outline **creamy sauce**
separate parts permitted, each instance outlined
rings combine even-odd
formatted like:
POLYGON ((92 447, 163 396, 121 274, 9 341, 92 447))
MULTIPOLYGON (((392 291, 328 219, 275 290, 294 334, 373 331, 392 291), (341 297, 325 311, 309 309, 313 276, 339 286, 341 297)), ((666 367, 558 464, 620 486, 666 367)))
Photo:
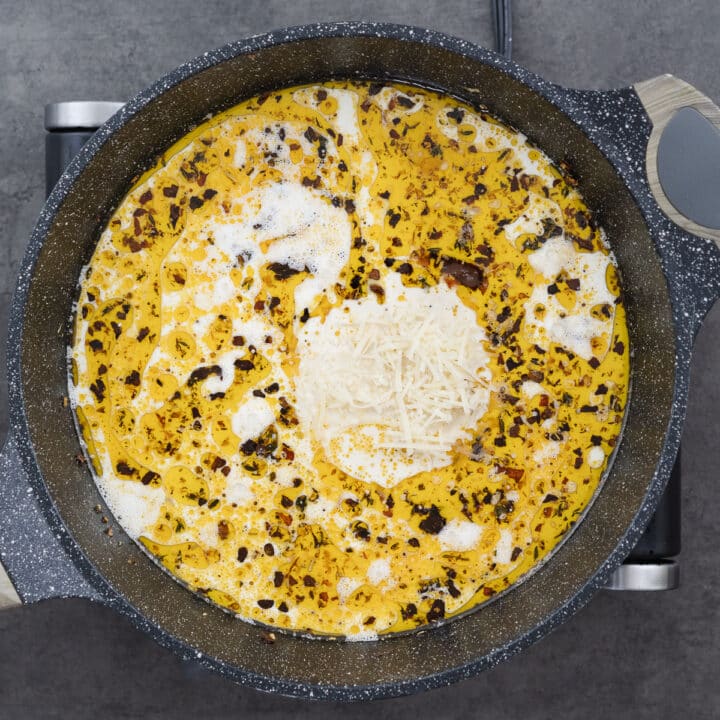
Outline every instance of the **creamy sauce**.
POLYGON ((167 151, 129 193, 112 217, 82 279, 71 359, 70 395, 99 487, 118 523, 180 582, 242 618, 280 628, 364 640, 442 620, 481 604, 517 581, 553 550, 590 502, 618 438, 627 397, 629 370, 628 337, 616 266, 603 235, 571 182, 520 134, 450 98, 407 86, 338 82, 290 89, 252 99, 208 121, 167 151))

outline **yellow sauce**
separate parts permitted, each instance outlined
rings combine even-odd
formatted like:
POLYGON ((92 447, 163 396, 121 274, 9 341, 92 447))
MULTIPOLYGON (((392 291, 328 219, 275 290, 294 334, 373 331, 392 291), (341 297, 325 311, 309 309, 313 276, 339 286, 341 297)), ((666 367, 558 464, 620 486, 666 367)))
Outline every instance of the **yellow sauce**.
MULTIPOLYGON (((100 490, 126 531, 189 588, 246 619, 297 631, 365 639, 421 626, 466 611, 509 587, 552 551, 581 515, 592 497, 619 436, 628 391, 629 343, 617 272, 601 234, 573 183, 521 135, 456 100, 411 86, 334 82, 253 98, 209 120, 169 149, 124 198, 105 229, 81 284, 72 355, 71 395, 100 490), (458 334, 446 348, 439 332, 396 358, 395 374, 413 371, 433 390, 441 353, 451 372, 473 360, 462 381, 485 405, 454 410, 455 436, 429 425, 429 456, 412 448, 423 439, 402 418, 429 416, 428 402, 412 411, 413 392, 405 391, 398 428, 390 431, 377 419, 381 439, 396 438, 388 451, 361 437, 350 412, 346 439, 399 471, 397 477, 377 477, 370 461, 353 478, 342 458, 320 439, 306 408, 323 393, 339 419, 346 400, 332 395, 339 359, 328 360, 328 374, 302 372, 313 338, 363 307, 386 306, 388 327, 409 349, 395 308, 435 296, 452 307, 458 334), (483 339, 477 353, 457 347, 469 334, 466 316, 483 339), (301 382, 305 382, 305 407, 297 406, 301 382)), ((419 333, 434 331, 417 311, 419 333)))

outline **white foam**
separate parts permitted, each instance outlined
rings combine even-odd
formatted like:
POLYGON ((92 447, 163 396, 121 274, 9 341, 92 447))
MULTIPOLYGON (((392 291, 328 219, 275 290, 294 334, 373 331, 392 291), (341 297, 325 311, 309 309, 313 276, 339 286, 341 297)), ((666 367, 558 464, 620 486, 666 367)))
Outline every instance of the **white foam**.
POLYGON ((257 437, 265 429, 275 421, 275 414, 266 399, 254 396, 250 396, 233 415, 231 421, 231 426, 235 435, 243 440, 257 437))
POLYGON ((225 496, 228 503, 234 503, 241 507, 250 504, 255 497, 255 494, 252 489, 252 481, 248 478, 236 475, 231 470, 231 474, 228 476, 225 491, 225 496))
POLYGON ((448 550, 461 552, 470 550, 475 547, 480 540, 483 533, 483 528, 475 523, 468 521, 460 521, 453 518, 444 526, 438 535, 443 550, 448 550))
POLYGON ((387 559, 381 558, 373 561, 369 566, 367 572, 368 581, 372 584, 377 585, 388 579, 391 574, 390 564, 387 559))
POLYGON ((341 603, 345 603, 348 597, 354 593, 356 589, 360 587, 362 583, 358 580, 348 577, 343 576, 338 579, 336 586, 337 592, 341 603))
POLYGON ((556 202, 531 192, 528 197, 528 203, 521 214, 512 222, 504 226, 505 237, 510 241, 514 241, 519 237, 525 234, 541 235, 544 230, 543 220, 551 219, 557 224, 562 226, 562 213, 556 202))
POLYGON ((243 167, 246 161, 247 152, 246 147, 246 143, 244 139, 240 137, 236 144, 233 160, 235 166, 239 168, 243 167))
POLYGON ((601 447, 597 446, 593 446, 588 452, 587 457, 587 462, 589 467, 593 468, 597 468, 601 467, 605 460, 605 452, 601 447))
POLYGON ((533 381, 524 381, 521 387, 521 391, 523 395, 530 399, 537 395, 548 394, 544 387, 538 383, 533 381))
POLYGON ((109 473, 104 473, 102 477, 97 477, 97 483, 113 514, 119 523, 131 537, 138 538, 145 530, 153 525, 156 521, 165 498, 164 490, 160 487, 145 486, 141 483, 129 480, 121 480, 109 473))
POLYGON ((333 288, 349 258, 352 228, 346 210, 333 207, 321 193, 296 183, 278 182, 258 189, 235 201, 242 206, 241 218, 235 222, 211 222, 206 229, 213 234, 217 246, 231 258, 241 254, 247 262, 257 267, 268 263, 279 262, 300 271, 308 269, 312 275, 297 285, 295 292, 296 307, 299 313, 306 307, 311 307, 316 299, 323 291, 333 288), (259 247, 259 243, 268 243, 265 252, 259 247))
POLYGON ((504 529, 500 531, 500 539, 499 539, 495 549, 495 558, 498 563, 505 564, 511 562, 512 550, 512 532, 508 529, 504 529))
POLYGON ((536 285, 529 299, 525 304, 525 327, 532 341, 542 345, 549 341, 555 342, 588 360, 595 354, 591 342, 593 338, 605 336, 606 346, 609 342, 613 324, 615 298, 608 288, 606 279, 608 267, 612 262, 612 257, 602 252, 578 252, 571 241, 562 236, 548 239, 541 248, 528 255, 528 261, 534 270, 549 280, 553 280, 563 271, 567 278, 579 280, 580 287, 576 293, 576 302, 572 309, 565 308, 555 295, 548 292, 548 286, 536 285), (610 317, 600 319, 591 314, 592 307, 605 304, 611 308, 610 317), (536 312, 539 305, 543 307, 544 311, 536 312))

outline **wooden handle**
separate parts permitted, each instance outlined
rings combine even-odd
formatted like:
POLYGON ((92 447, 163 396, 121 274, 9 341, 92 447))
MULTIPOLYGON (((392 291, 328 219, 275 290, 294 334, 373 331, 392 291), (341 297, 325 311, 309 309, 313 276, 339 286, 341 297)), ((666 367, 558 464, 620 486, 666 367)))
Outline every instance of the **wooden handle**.
POLYGON ((9 577, 0 563, 0 610, 11 607, 21 606, 22 602, 15 589, 9 577))
MULTIPOLYGON (((679 210, 668 197, 661 183, 658 166, 658 155, 663 132, 678 111, 688 108, 696 111, 720 133, 720 109, 706 96, 689 84, 669 74, 665 74, 637 84, 634 87, 653 125, 647 148, 646 165, 649 183, 656 200, 663 211, 671 220, 684 229, 696 235, 713 239, 720 246, 720 229, 698 223, 679 210)), ((714 194, 720 203, 720 187, 703 189, 714 194)), ((698 179, 691 176, 686 179, 691 182, 698 179)))

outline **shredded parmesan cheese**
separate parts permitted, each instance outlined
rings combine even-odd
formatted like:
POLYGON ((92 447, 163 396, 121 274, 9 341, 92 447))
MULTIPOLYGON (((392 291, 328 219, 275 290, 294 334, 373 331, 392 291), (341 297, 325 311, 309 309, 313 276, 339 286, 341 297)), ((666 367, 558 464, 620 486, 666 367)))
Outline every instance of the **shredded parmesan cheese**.
POLYGON ((487 407, 490 375, 483 343, 485 337, 472 312, 461 303, 454 291, 441 285, 430 289, 404 288, 398 279, 389 279, 385 304, 378 304, 373 296, 333 309, 323 321, 314 317, 297 331, 302 350, 297 392, 299 417, 308 424, 332 461, 353 477, 389 487, 418 472, 444 466, 451 462, 450 449, 473 428, 487 407))

